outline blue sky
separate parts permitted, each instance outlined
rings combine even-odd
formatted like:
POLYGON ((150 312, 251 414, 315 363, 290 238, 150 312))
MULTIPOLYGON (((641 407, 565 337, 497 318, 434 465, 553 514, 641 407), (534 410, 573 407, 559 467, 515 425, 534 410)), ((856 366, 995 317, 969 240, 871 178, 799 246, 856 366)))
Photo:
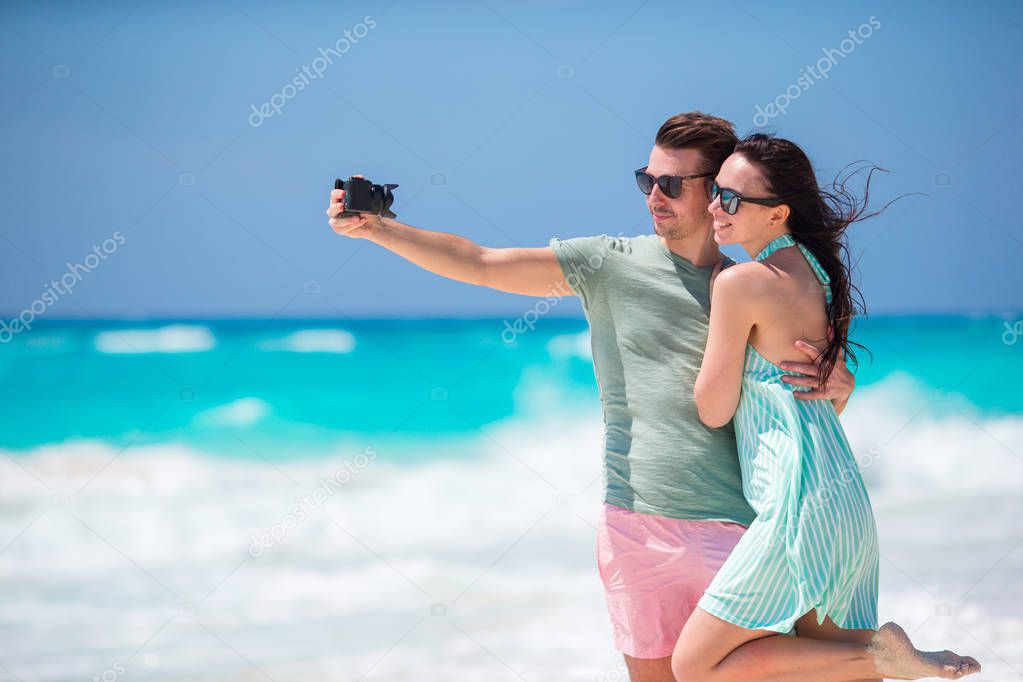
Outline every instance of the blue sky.
MULTIPOLYGON (((326 226, 324 211, 333 178, 361 172, 375 181, 399 183, 394 207, 401 219, 419 227, 456 232, 489 246, 545 245, 551 236, 650 233, 650 221, 630 171, 644 164, 658 126, 673 113, 699 108, 733 120, 741 134, 754 130, 754 116, 802 78, 808 83, 766 127, 804 145, 825 180, 847 162, 865 158, 891 170, 874 187, 878 200, 921 191, 850 233, 860 284, 871 312, 1000 312, 1023 310, 1023 231, 1017 186, 1023 165, 1023 5, 1005 0, 985 2, 736 3, 484 1, 335 3, 286 7, 270 2, 161 3, 135 0, 90 7, 57 3, 5 4, 0 11, 2 184, 3 220, 0 226, 0 311, 9 318, 39 299, 73 265, 80 265, 73 290, 48 300, 45 317, 474 316, 519 312, 528 299, 449 282, 423 272, 371 244, 337 237, 326 226), (827 78, 805 76, 828 49, 834 58, 827 78), (273 100, 280 110, 260 120, 252 110, 273 100), (293 79, 320 66, 299 91, 285 88, 293 79), (319 50, 339 50, 326 64, 319 50)), ((574 301, 558 312, 579 313, 574 301)))

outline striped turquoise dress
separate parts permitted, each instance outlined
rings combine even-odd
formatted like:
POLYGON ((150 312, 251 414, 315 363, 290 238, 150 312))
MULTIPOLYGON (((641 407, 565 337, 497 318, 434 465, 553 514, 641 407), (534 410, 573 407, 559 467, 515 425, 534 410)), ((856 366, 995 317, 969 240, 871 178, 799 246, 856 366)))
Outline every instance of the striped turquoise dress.
MULTIPOLYGON (((829 400, 798 401, 781 378, 786 372, 764 358, 753 346, 747 344, 741 394, 734 420, 744 494, 757 515, 698 603, 700 607, 711 614, 738 626, 791 634, 795 621, 815 608, 818 624, 828 617, 841 628, 876 629, 879 554, 876 528, 868 493, 835 410, 829 400)), ((797 245, 823 285, 830 306, 831 294, 828 276, 811 252, 786 233, 769 243, 755 258, 759 261, 780 249, 797 245)))

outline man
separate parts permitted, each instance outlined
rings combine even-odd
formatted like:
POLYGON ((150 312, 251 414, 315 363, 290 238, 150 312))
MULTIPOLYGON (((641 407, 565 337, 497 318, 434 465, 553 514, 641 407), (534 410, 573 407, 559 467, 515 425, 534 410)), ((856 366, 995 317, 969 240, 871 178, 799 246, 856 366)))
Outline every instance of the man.
MULTIPOLYGON (((707 185, 738 141, 730 122, 696 111, 673 116, 660 127, 644 173, 636 175, 653 218, 655 235, 551 239, 548 247, 491 249, 451 234, 425 231, 380 216, 341 218, 343 191, 334 189, 327 213, 331 227, 340 234, 370 240, 428 270, 451 279, 530 296, 550 296, 552 291, 579 295, 589 322, 594 364, 605 420, 605 498, 598 529, 597 559, 613 627, 616 648, 623 652, 632 682, 674 682, 670 656, 681 629, 708 584, 754 516, 742 493, 734 433, 730 424, 716 430, 702 425, 693 401, 693 389, 705 348, 709 309, 709 283, 716 266, 727 264, 714 241, 707 185)), ((841 411, 853 388, 852 374, 840 363, 823 389, 799 394, 802 399, 828 398, 841 411)), ((814 348, 799 342, 811 361, 782 365, 801 374, 789 383, 811 387, 816 373, 814 348)))

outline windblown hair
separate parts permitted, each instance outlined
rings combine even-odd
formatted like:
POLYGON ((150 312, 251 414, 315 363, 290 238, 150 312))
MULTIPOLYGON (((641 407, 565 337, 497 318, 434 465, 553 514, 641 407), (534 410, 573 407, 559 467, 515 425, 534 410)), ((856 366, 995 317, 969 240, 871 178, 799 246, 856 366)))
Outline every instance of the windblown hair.
POLYGON ((762 172, 770 196, 781 198, 790 209, 787 225, 794 239, 805 246, 819 261, 831 279, 832 301, 827 312, 833 335, 819 357, 818 387, 823 385, 842 353, 855 365, 856 357, 851 347, 866 348, 849 340, 850 325, 855 316, 866 311, 861 292, 851 281, 851 260, 845 232, 851 224, 879 215, 891 202, 876 211, 867 212, 870 184, 874 173, 883 169, 866 162, 854 162, 840 171, 828 189, 819 187, 811 162, 801 148, 789 140, 757 132, 739 141, 734 151, 744 157, 762 172), (847 187, 848 183, 865 170, 866 176, 862 199, 847 187))

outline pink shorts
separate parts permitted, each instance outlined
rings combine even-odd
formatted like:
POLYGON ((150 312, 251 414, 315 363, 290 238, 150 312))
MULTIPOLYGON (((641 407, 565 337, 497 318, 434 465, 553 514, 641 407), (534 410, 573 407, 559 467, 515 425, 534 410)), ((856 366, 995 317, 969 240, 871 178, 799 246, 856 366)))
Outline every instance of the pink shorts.
POLYGON ((597 533, 597 561, 613 628, 615 649, 634 658, 663 658, 671 655, 683 626, 710 582, 746 529, 742 524, 724 521, 682 520, 635 512, 604 502, 597 533))

